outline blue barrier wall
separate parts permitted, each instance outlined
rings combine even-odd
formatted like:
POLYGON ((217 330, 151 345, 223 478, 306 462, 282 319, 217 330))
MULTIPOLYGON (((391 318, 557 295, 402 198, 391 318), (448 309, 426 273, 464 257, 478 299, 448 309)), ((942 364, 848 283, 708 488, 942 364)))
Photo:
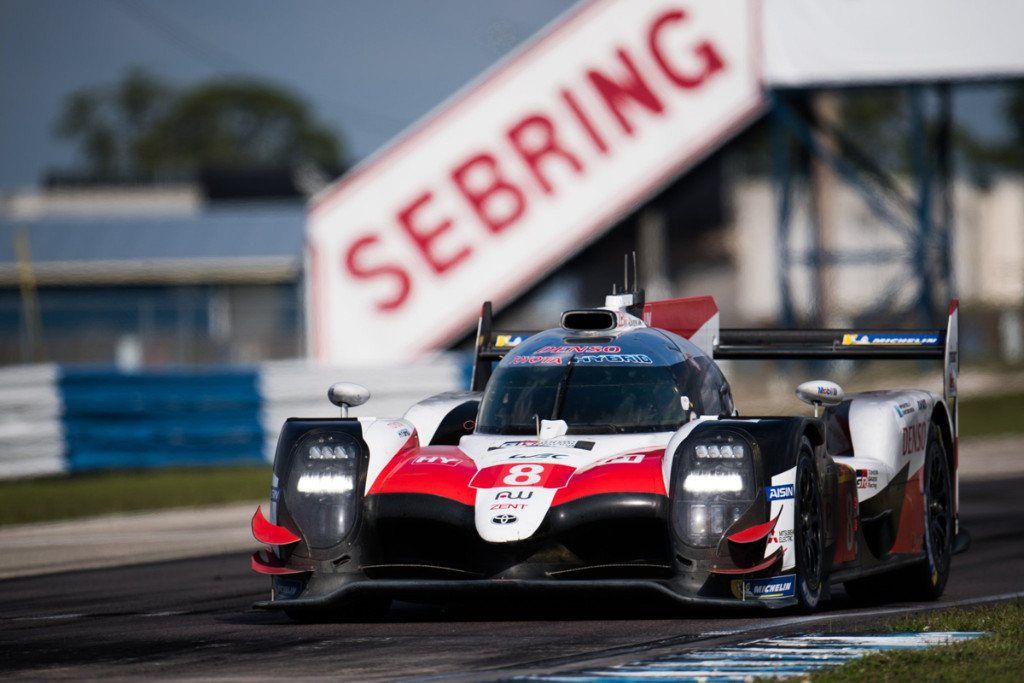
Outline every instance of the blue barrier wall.
POLYGON ((256 369, 211 369, 132 373, 128 374, 111 369, 65 368, 59 373, 58 384, 64 412, 65 457, 70 471, 115 468, 143 468, 170 465, 201 465, 252 462, 263 462, 264 434, 260 419, 261 400, 256 369))
POLYGON ((266 463, 272 458, 279 430, 288 416, 333 417, 339 410, 328 402, 326 394, 329 383, 345 380, 363 384, 372 390, 371 402, 352 411, 355 416, 401 417, 411 405, 433 394, 464 388, 468 382, 468 363, 462 354, 443 354, 418 364, 346 367, 320 367, 300 360, 264 362, 252 367, 223 366, 124 372, 110 367, 41 365, 0 367, 0 479, 49 475, 79 471, 221 464, 266 463))

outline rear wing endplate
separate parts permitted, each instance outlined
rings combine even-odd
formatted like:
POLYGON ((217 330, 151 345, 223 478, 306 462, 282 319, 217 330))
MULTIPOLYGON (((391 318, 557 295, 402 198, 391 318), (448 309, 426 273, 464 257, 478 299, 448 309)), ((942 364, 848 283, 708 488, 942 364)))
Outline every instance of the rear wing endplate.
POLYGON ((479 321, 475 346, 473 370, 470 386, 471 391, 482 391, 489 380, 493 370, 494 361, 500 361, 508 352, 537 331, 501 331, 493 329, 493 315, 492 304, 488 301, 483 304, 479 321))

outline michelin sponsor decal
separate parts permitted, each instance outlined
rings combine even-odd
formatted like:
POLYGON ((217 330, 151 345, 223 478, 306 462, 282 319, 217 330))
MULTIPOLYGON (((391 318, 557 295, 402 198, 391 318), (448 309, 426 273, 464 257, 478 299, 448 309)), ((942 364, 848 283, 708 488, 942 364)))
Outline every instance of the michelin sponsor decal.
POLYGON ((862 345, 875 346, 920 346, 937 345, 941 342, 939 336, 934 334, 917 334, 913 333, 901 334, 883 334, 849 333, 844 334, 842 344, 846 346, 858 346, 862 345))
POLYGON ((770 486, 766 487, 766 496, 768 501, 792 499, 794 495, 794 484, 783 484, 781 485, 770 486))
POLYGON ((795 574, 758 579, 734 580, 730 583, 733 596, 744 601, 749 598, 769 600, 774 599, 790 598, 795 596, 795 574))

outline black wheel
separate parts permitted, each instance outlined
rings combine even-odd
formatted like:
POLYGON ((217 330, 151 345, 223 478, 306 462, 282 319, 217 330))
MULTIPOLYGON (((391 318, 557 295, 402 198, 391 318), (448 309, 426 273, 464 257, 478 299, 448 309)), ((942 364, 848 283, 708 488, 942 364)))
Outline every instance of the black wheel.
POLYGON ((953 510, 952 483, 946 451, 935 425, 930 425, 923 474, 924 516, 924 558, 920 563, 884 574, 846 582, 844 586, 850 597, 861 602, 879 602, 893 600, 935 600, 942 595, 950 573, 953 543, 953 510))
POLYGON ((825 582, 824 528, 822 513, 822 505, 818 474, 810 444, 805 438, 802 443, 796 469, 796 489, 794 497, 794 539, 796 558, 796 595, 801 609, 807 611, 815 610, 823 593, 825 582))
POLYGON ((920 600, 934 600, 942 595, 950 573, 954 531, 952 483, 946 451, 934 423, 930 428, 923 477, 925 517, 924 524, 925 534, 924 541, 925 561, 919 566, 909 568, 906 573, 905 588, 920 600))

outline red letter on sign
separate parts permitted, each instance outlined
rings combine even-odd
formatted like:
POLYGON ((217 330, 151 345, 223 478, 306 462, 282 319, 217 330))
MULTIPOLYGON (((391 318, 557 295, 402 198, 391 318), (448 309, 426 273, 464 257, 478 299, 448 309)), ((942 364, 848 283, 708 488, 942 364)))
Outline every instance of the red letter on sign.
POLYGON ((594 70, 589 70, 587 74, 589 79, 626 133, 632 135, 633 127, 622 112, 622 108, 624 100, 633 100, 654 113, 660 114, 664 111, 664 107, 653 92, 640 77, 635 65, 625 50, 621 49, 616 50, 619 59, 627 69, 627 78, 621 82, 613 81, 603 74, 594 70))
POLYGON ((377 310, 384 312, 390 312, 402 305, 407 299, 411 289, 411 280, 407 272, 397 265, 384 265, 367 268, 357 263, 358 253, 380 241, 379 235, 370 234, 357 239, 349 248, 345 257, 345 266, 352 275, 359 279, 367 279, 382 276, 388 276, 396 280, 397 288, 395 294, 389 299, 377 302, 377 310))
POLYGON ((672 66, 668 61, 658 42, 660 33, 667 25, 684 21, 687 15, 681 10, 673 10, 662 15, 652 24, 648 38, 648 43, 651 54, 668 79, 680 88, 691 89, 701 85, 708 77, 725 68, 725 63, 713 46, 707 41, 701 42, 694 51, 702 62, 702 67, 699 73, 691 76, 681 72, 672 66))
POLYGON ((483 223, 493 233, 500 233, 521 217, 525 210, 526 203, 522 191, 501 176, 496 159, 490 154, 482 153, 472 157, 451 172, 451 177, 483 223), (487 174, 483 182, 478 181, 481 174, 487 174), (509 205, 504 210, 495 202, 509 205))
POLYGON ((440 275, 467 257, 471 251, 469 247, 464 247, 452 256, 446 259, 439 259, 433 249, 433 242, 451 227, 452 223, 451 219, 445 219, 431 228, 418 225, 416 221, 416 215, 422 207, 433 199, 433 194, 428 191, 418 196, 414 201, 400 211, 397 217, 401 226, 423 255, 425 259, 435 273, 440 275))
POLYGON ((554 125, 548 117, 541 114, 534 114, 524 118, 508 131, 507 136, 512 145, 531 171, 544 192, 549 195, 552 191, 552 186, 540 169, 540 162, 545 156, 554 155, 563 159, 578 173, 583 171, 583 166, 575 156, 560 145, 556 139, 554 125))

